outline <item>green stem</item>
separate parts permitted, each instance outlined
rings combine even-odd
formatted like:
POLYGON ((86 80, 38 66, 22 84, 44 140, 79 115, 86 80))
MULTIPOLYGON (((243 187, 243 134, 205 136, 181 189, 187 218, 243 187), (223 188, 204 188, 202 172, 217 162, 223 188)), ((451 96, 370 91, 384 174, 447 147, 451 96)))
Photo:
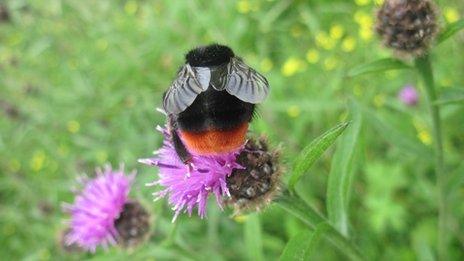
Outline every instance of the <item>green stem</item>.
MULTIPOLYGON (((299 197, 293 196, 287 193, 285 193, 275 201, 284 210, 298 218, 312 229, 315 229, 318 224, 325 223, 329 224, 329 221, 315 210, 309 206, 302 200, 299 197)), ((327 240, 352 260, 364 260, 364 259, 356 247, 345 237, 338 232, 331 224, 327 231, 325 231, 323 235, 325 238, 327 240)))
POLYGON ((421 56, 415 60, 415 64, 418 71, 423 80, 425 92, 427 97, 426 102, 428 108, 430 112, 432 122, 434 146, 436 179, 438 192, 438 209, 439 213, 438 218, 438 252, 440 260, 447 260, 447 248, 448 244, 447 231, 447 213, 448 211, 446 199, 446 178, 444 170, 443 141, 441 128, 440 107, 433 104, 437 101, 437 96, 435 87, 432 67, 428 55, 421 56))

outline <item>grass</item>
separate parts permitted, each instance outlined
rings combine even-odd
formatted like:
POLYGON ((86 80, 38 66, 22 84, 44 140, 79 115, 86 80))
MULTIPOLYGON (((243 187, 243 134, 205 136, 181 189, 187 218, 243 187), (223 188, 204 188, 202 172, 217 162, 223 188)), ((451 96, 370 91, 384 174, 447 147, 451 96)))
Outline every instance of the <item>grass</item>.
MULTIPOLYGON (((344 233, 367 259, 424 260, 437 256, 437 196, 433 161, 432 128, 423 92, 417 107, 407 107, 396 99, 397 92, 406 84, 422 85, 413 70, 395 70, 349 77, 349 72, 356 66, 391 56, 389 51, 382 48, 372 31, 371 16, 377 1, 233 1, 148 1, 8 0, 2 4, 8 7, 11 20, 0 22, 0 245, 0 256, 6 259, 46 260, 51 259, 137 259, 221 260, 254 259, 275 260, 281 255, 288 241, 295 236, 307 238, 312 234, 303 234, 306 224, 273 205, 258 215, 230 218, 231 210, 221 212, 211 204, 207 220, 182 216, 175 224, 171 224, 172 213, 165 201, 151 202, 152 189, 143 185, 156 177, 156 171, 137 163, 137 159, 149 156, 161 143, 161 137, 153 128, 166 120, 154 108, 161 106, 161 95, 170 83, 187 50, 195 46, 215 42, 225 43, 268 78, 272 88, 270 97, 259 109, 259 116, 252 124, 253 132, 266 134, 274 145, 283 144, 283 162, 288 166, 310 142, 335 125, 352 119, 350 100, 356 105, 362 118, 359 132, 356 143, 348 132, 297 182, 296 190, 302 199, 337 224, 342 221, 344 233), (85 173, 92 175, 95 168, 108 162, 115 166, 124 161, 127 170, 135 169, 139 172, 132 194, 152 212, 152 235, 149 242, 130 252, 114 248, 94 254, 68 253, 62 250, 58 241, 67 217, 60 209, 61 202, 72 202, 75 177, 85 173), (350 180, 351 190, 337 192, 349 197, 349 203, 337 198, 328 201, 326 187, 338 182, 327 177, 334 173, 350 180), (348 217, 337 218, 340 204, 347 208, 348 217), (332 201, 328 214, 325 206, 332 201), (340 165, 332 166, 336 158, 340 165), (343 160, 349 154, 350 162, 343 160)), ((464 247, 463 164, 464 136, 463 105, 460 101, 441 105, 446 173, 449 245, 447 250, 450 260, 462 260, 464 247)), ((431 56, 439 96, 464 89, 463 38, 462 32, 433 49, 431 56)), ((464 5, 460 0, 437 1, 443 12, 442 25, 453 19, 453 10, 463 18, 464 5)), ((324 260, 341 259, 344 255, 325 240, 317 240, 317 253, 313 258, 324 260)))

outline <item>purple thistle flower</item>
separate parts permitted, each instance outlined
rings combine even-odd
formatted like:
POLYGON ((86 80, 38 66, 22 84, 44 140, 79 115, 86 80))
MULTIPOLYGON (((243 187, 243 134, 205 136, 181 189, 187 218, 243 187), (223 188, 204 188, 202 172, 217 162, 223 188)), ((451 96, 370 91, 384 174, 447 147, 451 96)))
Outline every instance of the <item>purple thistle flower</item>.
POLYGON ((106 249, 110 243, 112 245, 116 244, 118 233, 114 223, 119 217, 125 205, 128 201, 128 196, 132 182, 135 176, 135 172, 128 176, 125 175, 122 167, 117 171, 113 171, 110 166, 106 166, 103 171, 99 169, 96 170, 97 175, 94 179, 86 180, 83 189, 75 198, 74 204, 70 205, 65 205, 65 209, 71 214, 70 229, 65 238, 65 244, 70 245, 74 244, 88 251, 95 252, 98 245, 102 245, 106 249))
POLYGON ((418 100, 418 93, 416 89, 411 85, 407 85, 403 88, 402 88, 398 94, 398 97, 400 101, 409 106, 413 106, 417 104, 418 100))
POLYGON ((231 197, 226 182, 226 178, 230 175, 234 169, 242 169, 243 167, 235 161, 241 149, 227 154, 211 156, 204 156, 192 154, 192 161, 188 164, 184 164, 176 153, 171 141, 171 137, 167 130, 159 126, 156 129, 163 133, 164 137, 163 147, 159 150, 154 152, 155 157, 147 159, 140 159, 139 162, 159 168, 159 179, 147 185, 149 186, 158 185, 165 187, 163 190, 153 193, 156 200, 168 196, 169 202, 172 206, 175 213, 172 221, 174 222, 178 216, 182 211, 188 213, 190 217, 194 208, 197 207, 198 215, 202 218, 206 216, 207 200, 210 193, 214 194, 217 203, 222 211, 223 207, 223 197, 231 197))

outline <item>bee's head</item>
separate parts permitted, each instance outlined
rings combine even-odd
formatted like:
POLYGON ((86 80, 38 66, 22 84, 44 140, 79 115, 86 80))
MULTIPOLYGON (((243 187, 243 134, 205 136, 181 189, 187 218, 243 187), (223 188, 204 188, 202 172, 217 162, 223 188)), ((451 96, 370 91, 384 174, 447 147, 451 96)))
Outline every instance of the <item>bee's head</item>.
POLYGON ((229 61, 234 55, 232 49, 226 46, 217 44, 210 44, 212 45, 198 47, 188 52, 185 57, 186 58, 186 62, 195 67, 200 67, 215 66, 230 62, 229 61))

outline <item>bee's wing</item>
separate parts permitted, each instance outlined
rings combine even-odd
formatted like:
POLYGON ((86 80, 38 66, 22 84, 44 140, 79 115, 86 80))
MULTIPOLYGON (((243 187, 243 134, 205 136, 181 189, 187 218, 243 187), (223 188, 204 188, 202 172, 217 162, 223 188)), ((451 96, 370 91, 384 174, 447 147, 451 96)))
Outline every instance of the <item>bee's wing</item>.
POLYGON ((177 114, 183 111, 193 103, 198 94, 207 90, 210 81, 211 75, 210 69, 206 67, 192 67, 187 64, 182 66, 178 73, 176 78, 164 95, 163 106, 165 110, 168 114, 177 114))
POLYGON ((223 88, 230 94, 235 96, 241 100, 247 102, 255 104, 260 103, 264 101, 268 95, 269 91, 269 85, 267 79, 263 76, 247 65, 239 58, 232 58, 230 62, 227 67, 227 72, 222 75, 221 79, 223 88))

